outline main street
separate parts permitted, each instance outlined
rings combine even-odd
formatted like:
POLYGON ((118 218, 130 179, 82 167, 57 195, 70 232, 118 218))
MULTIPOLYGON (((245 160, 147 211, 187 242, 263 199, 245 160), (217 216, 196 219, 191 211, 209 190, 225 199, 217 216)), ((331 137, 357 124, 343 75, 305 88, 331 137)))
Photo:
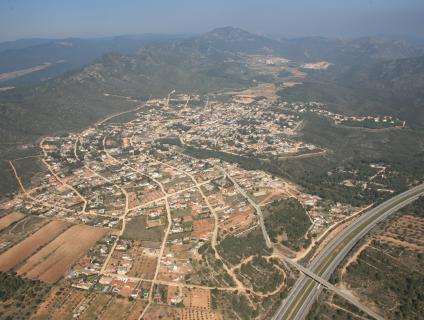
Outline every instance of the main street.
MULTIPOLYGON (((338 266, 359 240, 365 236, 374 226, 401 208, 414 201, 420 196, 424 194, 424 184, 421 184, 390 199, 365 213, 331 241, 325 248, 310 264, 307 269, 316 275, 323 279, 328 280, 338 266)), ((306 274, 301 276, 291 290, 289 295, 283 302, 272 319, 275 320, 285 319, 283 320, 293 319, 298 320, 306 317, 313 303, 322 289, 322 285, 306 274)), ((380 316, 371 314, 375 318, 382 319, 380 316)), ((343 296, 349 300, 348 296, 343 296)))

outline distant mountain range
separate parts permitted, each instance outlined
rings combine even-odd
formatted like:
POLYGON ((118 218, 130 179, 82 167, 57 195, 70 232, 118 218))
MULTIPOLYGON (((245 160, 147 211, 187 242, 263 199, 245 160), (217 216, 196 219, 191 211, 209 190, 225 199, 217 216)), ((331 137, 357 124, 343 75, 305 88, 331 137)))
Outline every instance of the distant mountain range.
POLYGON ((264 36, 253 34, 241 29, 230 27, 223 27, 204 34, 194 39, 188 39, 187 41, 205 49, 210 48, 233 52, 281 55, 297 61, 307 61, 326 60, 335 63, 340 63, 353 64, 381 60, 387 60, 419 56, 424 54, 424 48, 408 42, 396 39, 372 37, 366 37, 348 40, 342 39, 332 39, 321 37, 283 38, 277 40, 268 38, 264 36))
POLYGON ((168 44, 177 42, 181 45, 198 50, 212 58, 212 53, 217 54, 215 58, 220 59, 223 52, 228 53, 272 54, 281 55, 296 61, 309 61, 324 60, 342 64, 358 64, 373 61, 404 58, 424 55, 424 50, 420 47, 405 41, 381 38, 361 38, 350 40, 339 40, 316 37, 273 39, 250 33, 241 29, 230 27, 223 27, 196 37, 190 37, 186 35, 164 35, 146 34, 105 38, 83 39, 74 38, 62 39, 25 39, 9 42, 0 43, 0 85, 27 85, 50 79, 90 63, 101 55, 112 52, 127 55, 134 55, 142 47, 153 44, 168 44))
MULTIPOLYGON (((0 54, 9 54, 15 50, 16 66, 29 67, 33 62, 17 62, 21 57, 31 55, 35 64, 61 56, 76 66, 90 59, 95 60, 78 70, 69 72, 59 77, 35 86, 0 92, 0 139, 7 142, 31 138, 52 132, 82 128, 112 110, 104 100, 104 92, 141 98, 164 95, 173 90, 189 92, 208 92, 225 88, 237 88, 250 86, 255 76, 240 57, 240 54, 266 54, 281 55, 299 62, 325 60, 335 63, 334 67, 310 76, 304 85, 282 92, 286 98, 304 100, 321 100, 337 106, 347 112, 371 112, 404 114, 417 109, 409 106, 419 106, 422 100, 423 76, 422 57, 386 60, 395 57, 414 56, 421 53, 420 49, 396 40, 385 41, 367 38, 347 41, 318 38, 309 38, 285 40, 274 40, 236 28, 225 27, 194 37, 176 39, 175 36, 154 36, 120 37, 96 40, 69 39, 65 41, 51 41, 24 48, 24 43, 19 43, 20 49, 7 49, 0 54), (109 47, 134 54, 110 53, 95 59, 97 53, 107 51, 109 47)), ((3 68, 14 66, 0 59, 3 68)))
POLYGON ((49 67, 37 72, 32 72, 20 77, 13 77, 6 81, 0 81, 0 85, 27 85, 53 78, 66 72, 83 66, 91 62, 102 55, 110 52, 114 52, 124 54, 134 54, 142 47, 147 44, 151 44, 170 43, 184 36, 180 35, 165 35, 144 34, 140 35, 121 36, 106 38, 84 39, 75 38, 61 39, 26 39, 9 42, 0 43, 0 74, 9 73, 36 67, 49 63, 49 67))
POLYGON ((331 39, 319 37, 306 37, 308 38, 288 39, 280 39, 287 51, 292 51, 292 58, 306 60, 325 60, 339 64, 357 64, 382 60, 399 59, 424 55, 424 50, 420 47, 405 41, 373 37, 366 37, 347 40, 345 39, 331 39))

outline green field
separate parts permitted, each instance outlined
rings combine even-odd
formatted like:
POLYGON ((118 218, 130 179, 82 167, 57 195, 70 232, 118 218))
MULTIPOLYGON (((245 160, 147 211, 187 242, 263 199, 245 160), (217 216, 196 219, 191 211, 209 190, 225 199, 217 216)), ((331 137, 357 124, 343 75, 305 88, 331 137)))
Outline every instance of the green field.
POLYGON ((159 242, 163 240, 165 226, 161 226, 147 229, 146 224, 147 216, 138 216, 132 218, 131 221, 127 222, 124 232, 123 237, 125 239, 145 241, 154 242, 159 242))

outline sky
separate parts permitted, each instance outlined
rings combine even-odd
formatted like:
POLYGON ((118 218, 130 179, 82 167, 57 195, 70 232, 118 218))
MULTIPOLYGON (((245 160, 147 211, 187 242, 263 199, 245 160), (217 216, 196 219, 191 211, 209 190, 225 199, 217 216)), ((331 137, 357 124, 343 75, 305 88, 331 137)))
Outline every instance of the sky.
POLYGON ((66 0, 0 0, 0 41, 34 37, 49 38, 84 37, 84 38, 128 34, 154 33, 181 34, 195 34, 205 32, 217 27, 228 26, 238 27, 260 34, 288 36, 307 36, 352 37, 371 35, 404 35, 424 38, 424 0, 248 0, 215 0, 211 1, 197 0, 66 0))

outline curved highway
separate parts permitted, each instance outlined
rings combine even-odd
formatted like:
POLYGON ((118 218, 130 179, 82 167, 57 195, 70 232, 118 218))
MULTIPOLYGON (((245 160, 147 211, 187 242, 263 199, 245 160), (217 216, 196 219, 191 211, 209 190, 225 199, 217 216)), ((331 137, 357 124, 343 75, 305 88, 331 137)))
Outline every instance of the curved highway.
MULTIPOLYGON (((311 272, 324 279, 328 280, 337 267, 358 241, 366 235, 375 225, 406 205, 412 202, 422 195, 424 195, 424 183, 409 190, 397 195, 365 213, 337 235, 311 263, 308 268, 311 272)), ((287 320, 291 319, 298 320, 305 318, 322 288, 316 281, 306 275, 302 274, 291 290, 288 297, 283 302, 272 319, 275 320, 287 320)), ((374 314, 370 309, 368 313, 378 319, 383 319, 379 316, 374 314)))

